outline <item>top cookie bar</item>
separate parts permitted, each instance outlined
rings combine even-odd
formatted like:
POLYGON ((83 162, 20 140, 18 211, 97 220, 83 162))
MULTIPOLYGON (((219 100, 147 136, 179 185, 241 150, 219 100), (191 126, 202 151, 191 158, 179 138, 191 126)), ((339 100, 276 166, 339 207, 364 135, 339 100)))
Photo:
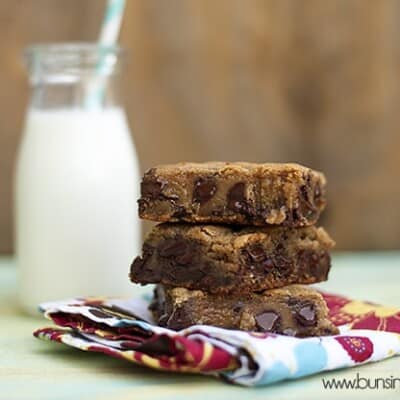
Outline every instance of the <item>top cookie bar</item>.
POLYGON ((152 168, 145 173, 141 185, 141 197, 138 202, 140 218, 161 222, 220 223, 261 226, 266 225, 282 225, 290 227, 297 227, 315 224, 326 203, 326 180, 323 174, 298 164, 284 164, 272 163, 260 164, 241 162, 208 162, 204 163, 182 163, 171 165, 164 165, 152 168))

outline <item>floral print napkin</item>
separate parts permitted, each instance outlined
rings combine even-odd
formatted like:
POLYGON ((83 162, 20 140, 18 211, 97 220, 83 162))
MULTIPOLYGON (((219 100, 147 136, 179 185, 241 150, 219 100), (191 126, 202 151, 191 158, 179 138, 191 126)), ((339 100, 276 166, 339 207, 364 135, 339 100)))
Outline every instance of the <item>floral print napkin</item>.
POLYGON ((326 301, 329 309, 329 319, 339 327, 340 334, 335 336, 304 338, 297 338, 274 334, 236 331, 207 326, 195 326, 176 332, 155 325, 147 309, 148 301, 141 299, 79 298, 42 304, 40 308, 46 317, 54 322, 55 326, 39 329, 33 333, 38 338, 62 343, 86 351, 100 352, 106 355, 119 358, 160 370, 197 373, 213 375, 233 383, 248 386, 260 386, 287 379, 295 379, 325 371, 377 361, 400 354, 400 309, 351 299, 337 295, 321 293, 326 301))

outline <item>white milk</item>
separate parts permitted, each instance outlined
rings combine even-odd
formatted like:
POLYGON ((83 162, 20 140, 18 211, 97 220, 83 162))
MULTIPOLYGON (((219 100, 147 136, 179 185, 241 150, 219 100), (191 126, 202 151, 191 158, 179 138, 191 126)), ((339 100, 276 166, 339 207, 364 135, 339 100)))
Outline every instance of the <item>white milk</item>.
POLYGON ((128 281, 129 265, 140 250, 140 225, 137 215, 136 201, 139 196, 139 169, 126 118, 121 108, 111 108, 100 111, 67 110, 45 111, 32 110, 28 112, 17 166, 16 187, 16 244, 19 275, 19 299, 23 309, 34 314, 39 303, 45 301, 85 295, 131 296, 137 294, 140 289, 128 281))

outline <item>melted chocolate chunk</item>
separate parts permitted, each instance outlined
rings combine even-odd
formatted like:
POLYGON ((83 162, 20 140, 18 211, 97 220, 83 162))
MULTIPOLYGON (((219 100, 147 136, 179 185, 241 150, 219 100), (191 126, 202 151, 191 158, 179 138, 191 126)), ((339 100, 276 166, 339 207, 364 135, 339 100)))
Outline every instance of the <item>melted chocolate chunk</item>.
POLYGON ((241 182, 239 182, 234 185, 229 191, 227 197, 227 207, 231 210, 239 212, 245 213, 248 211, 248 207, 245 194, 245 183, 241 182))
POLYGON ((280 318, 279 313, 278 315, 275 311, 269 310, 271 311, 265 311, 262 313, 256 316, 255 317, 257 327, 262 331, 267 332, 275 331, 279 322, 280 318))
POLYGON ((299 324, 304 326, 306 327, 315 326, 317 322, 316 313, 314 308, 312 304, 308 304, 304 305, 295 313, 295 317, 299 324))
POLYGON ((247 251, 251 260, 257 263, 259 263, 265 260, 266 256, 265 252, 262 246, 258 245, 257 245, 250 247, 247 251))
POLYGON ((204 178, 199 178, 195 183, 193 193, 193 201, 202 205, 209 201, 213 197, 216 192, 217 188, 215 178, 211 177, 204 178))
POLYGON ((273 260, 269 258, 264 249, 261 245, 256 244, 248 248, 243 250, 245 257, 247 265, 252 265, 263 270, 268 270, 274 268, 274 264, 273 260))
POLYGON ((174 238, 172 239, 168 239, 161 243, 158 247, 158 251, 161 257, 169 258, 173 258, 178 264, 185 265, 191 262, 193 257, 193 253, 190 245, 182 239, 178 238, 174 238))

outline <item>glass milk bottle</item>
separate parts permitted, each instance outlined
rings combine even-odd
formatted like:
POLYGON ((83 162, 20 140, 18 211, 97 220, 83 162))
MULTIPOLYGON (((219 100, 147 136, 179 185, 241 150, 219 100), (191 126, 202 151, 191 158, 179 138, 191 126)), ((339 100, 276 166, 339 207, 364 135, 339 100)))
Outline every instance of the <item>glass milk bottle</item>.
POLYGON ((75 296, 133 296, 140 289, 128 281, 129 265, 139 251, 140 225, 137 215, 136 201, 139 196, 139 171, 137 158, 125 113, 121 105, 117 85, 120 73, 121 51, 118 47, 100 48, 93 44, 55 44, 34 46, 27 49, 26 56, 32 88, 31 98, 26 114, 25 126, 17 162, 15 193, 15 238, 19 279, 19 302, 25 311, 35 313, 40 302, 75 296))

